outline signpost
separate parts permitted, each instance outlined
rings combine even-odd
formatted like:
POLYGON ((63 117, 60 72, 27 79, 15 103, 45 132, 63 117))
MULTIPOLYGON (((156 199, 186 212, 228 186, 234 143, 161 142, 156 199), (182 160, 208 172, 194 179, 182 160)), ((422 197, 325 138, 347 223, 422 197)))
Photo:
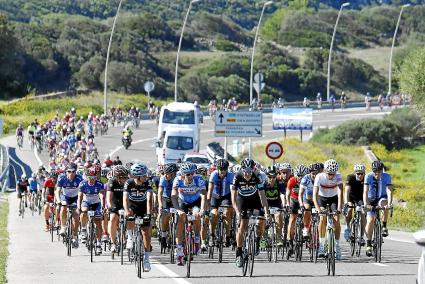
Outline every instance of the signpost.
POLYGON ((145 92, 149 93, 148 94, 148 104, 150 101, 150 93, 154 90, 155 86, 153 82, 151 81, 147 81, 146 83, 145 81, 144 88, 145 92))
POLYGON ((273 130, 284 130, 284 136, 286 139, 286 130, 299 130, 300 134, 301 142, 302 140, 302 135, 304 130, 308 130, 312 131, 313 127, 313 112, 311 108, 274 108, 272 116, 273 124, 273 130))
POLYGON ((271 159, 273 160, 273 165, 275 164, 275 160, 279 159, 283 154, 283 147, 280 143, 273 141, 266 145, 265 151, 267 156, 271 159))
POLYGON ((215 118, 215 137, 262 137, 262 111, 217 111, 215 118))

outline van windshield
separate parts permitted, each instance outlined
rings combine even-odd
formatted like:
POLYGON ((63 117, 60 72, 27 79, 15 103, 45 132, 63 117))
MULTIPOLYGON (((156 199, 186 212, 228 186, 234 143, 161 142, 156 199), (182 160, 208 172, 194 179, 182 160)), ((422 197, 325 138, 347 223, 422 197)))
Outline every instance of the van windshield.
POLYGON ((175 150, 189 150, 193 149, 193 141, 192 137, 173 136, 169 136, 167 142, 167 148, 175 150))
POLYGON ((181 112, 171 111, 167 109, 164 110, 163 119, 162 123, 175 124, 195 124, 195 115, 194 110, 189 111, 185 112, 181 112))

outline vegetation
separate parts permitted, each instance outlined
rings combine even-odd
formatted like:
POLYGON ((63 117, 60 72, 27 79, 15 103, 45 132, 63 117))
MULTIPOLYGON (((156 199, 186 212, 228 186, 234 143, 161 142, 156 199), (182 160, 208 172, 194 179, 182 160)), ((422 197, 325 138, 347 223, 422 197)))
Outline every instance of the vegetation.
MULTIPOLYGON (((90 111, 97 114, 103 113, 103 94, 99 93, 94 93, 90 95, 83 95, 75 97, 41 100, 35 99, 29 96, 21 100, 9 103, 3 102, 0 106, 0 114, 4 121, 3 132, 6 134, 13 133, 20 122, 26 127, 36 118, 42 123, 52 119, 56 113, 62 115, 73 107, 76 108, 78 115, 87 116, 90 111)), ((108 94, 108 105, 117 107, 128 108, 132 106, 136 106, 142 109, 146 109, 148 100, 147 96, 143 95, 127 95, 115 93, 108 94)), ((154 100, 155 103, 161 105, 166 101, 154 100)))
POLYGON ((0 194, 0 283, 6 283, 6 270, 8 251, 8 240, 7 221, 8 217, 9 207, 7 200, 7 196, 1 193, 0 194))
POLYGON ((421 114, 415 111, 406 108, 393 111, 393 112, 382 119, 365 119, 346 122, 332 129, 319 129, 312 138, 312 141, 324 143, 328 143, 350 145, 369 145, 373 143, 380 143, 389 150, 409 147, 423 143, 424 129, 422 123, 421 114))

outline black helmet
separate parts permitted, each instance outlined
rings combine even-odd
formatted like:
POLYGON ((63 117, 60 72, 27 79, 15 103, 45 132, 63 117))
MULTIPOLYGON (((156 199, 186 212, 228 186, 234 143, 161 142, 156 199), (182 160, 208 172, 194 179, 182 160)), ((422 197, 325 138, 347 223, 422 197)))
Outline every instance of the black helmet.
POLYGON ((255 165, 255 163, 252 159, 246 158, 243 160, 242 160, 241 164, 241 168, 244 169, 248 168, 253 169, 255 165))
POLYGON ((275 166, 270 166, 272 167, 268 167, 266 170, 266 172, 267 176, 271 177, 275 177, 277 174, 275 166))
POLYGON ((173 174, 177 173, 178 169, 176 164, 174 163, 169 163, 164 166, 164 173, 167 174, 173 174))
POLYGON ((383 169, 384 168, 384 164, 379 160, 375 160, 377 161, 373 161, 372 164, 372 171, 379 171, 383 169))
POLYGON ((218 161, 217 159, 216 165, 219 170, 228 170, 229 164, 229 162, 225 159, 219 159, 218 161))
POLYGON ((319 163, 312 163, 314 164, 310 164, 308 167, 310 173, 312 172, 316 172, 320 171, 321 167, 319 163))

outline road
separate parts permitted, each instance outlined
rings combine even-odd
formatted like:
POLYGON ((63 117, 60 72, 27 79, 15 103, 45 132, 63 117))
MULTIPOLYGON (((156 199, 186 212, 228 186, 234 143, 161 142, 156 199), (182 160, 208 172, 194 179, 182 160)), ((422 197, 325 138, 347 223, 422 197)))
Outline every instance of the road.
MULTIPOLYGON (((170 283, 170 281, 180 283, 215 283, 219 282, 234 283, 280 283, 284 281, 295 283, 327 283, 331 281, 338 283, 369 283, 373 282, 390 283, 414 283, 418 260, 420 253, 410 234, 390 231, 390 238, 385 240, 382 263, 378 264, 362 255, 360 259, 349 257, 347 244, 343 241, 343 260, 336 263, 336 274, 334 278, 327 276, 325 263, 311 264, 304 259, 303 263, 296 263, 292 260, 271 264, 265 261, 263 252, 254 266, 254 278, 240 278, 240 271, 234 266, 234 254, 229 250, 225 252, 224 263, 220 264, 210 260, 204 255, 196 257, 192 270, 193 278, 185 279, 185 269, 168 263, 168 256, 160 256, 157 240, 153 242, 154 251, 152 256, 153 268, 151 272, 143 274, 143 281, 151 283, 170 283)), ((43 222, 39 217, 26 216, 23 220, 17 217, 17 203, 15 194, 10 194, 10 209, 8 229, 10 238, 7 277, 9 283, 118 283, 129 283, 137 280, 135 266, 128 263, 122 266, 116 261, 112 261, 108 252, 96 258, 95 263, 90 264, 88 251, 82 247, 73 251, 73 257, 66 257, 65 247, 56 241, 51 243, 47 234, 42 230, 43 222)), ((140 130, 135 130, 134 143, 129 150, 123 150, 120 146, 120 129, 111 129, 109 135, 95 139, 102 156, 109 153, 120 156, 123 161, 134 160, 143 160, 151 166, 155 165, 156 158, 153 145, 156 133, 156 127, 153 123, 144 121, 140 130)), ((382 113, 375 109, 367 113, 362 109, 351 109, 344 112, 337 111, 333 112, 324 111, 314 114, 314 127, 334 126, 346 120, 373 117, 382 117, 382 113)), ((46 154, 36 158, 26 142, 23 150, 10 150, 11 157, 15 160, 14 168, 18 177, 23 170, 29 174, 29 167, 34 168, 41 162, 47 162, 46 154)), ((253 139, 254 143, 281 137, 283 133, 271 130, 271 116, 264 115, 263 138, 253 139)), ((213 136, 213 123, 207 119, 201 129, 202 135, 201 149, 208 143, 216 140, 213 136)), ((7 137, 0 142, 11 147, 15 145, 14 137, 7 137)), ((299 136, 299 132, 287 134, 299 136)))

